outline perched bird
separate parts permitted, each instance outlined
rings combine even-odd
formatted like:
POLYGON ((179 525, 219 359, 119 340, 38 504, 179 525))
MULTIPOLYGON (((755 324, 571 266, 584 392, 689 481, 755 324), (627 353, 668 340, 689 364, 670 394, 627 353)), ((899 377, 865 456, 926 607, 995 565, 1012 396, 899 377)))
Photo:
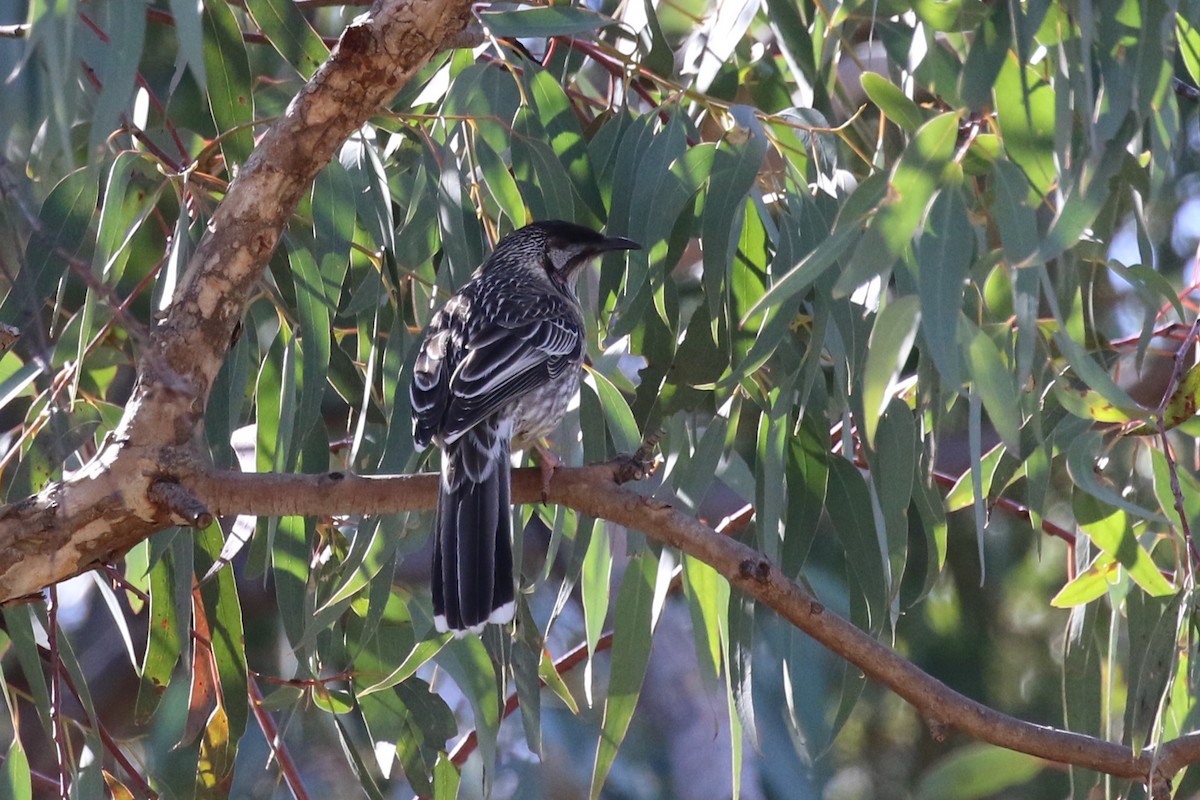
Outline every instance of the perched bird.
POLYGON ((485 623, 507 623, 514 614, 510 472, 510 453, 535 443, 555 430, 578 387, 584 351, 583 313, 575 292, 575 279, 588 260, 610 250, 641 249, 636 242, 563 221, 537 221, 504 237, 487 260, 432 318, 416 360, 411 391, 414 440, 420 449, 432 442, 441 450, 441 478, 435 515, 432 590, 437 630, 481 630, 485 623))

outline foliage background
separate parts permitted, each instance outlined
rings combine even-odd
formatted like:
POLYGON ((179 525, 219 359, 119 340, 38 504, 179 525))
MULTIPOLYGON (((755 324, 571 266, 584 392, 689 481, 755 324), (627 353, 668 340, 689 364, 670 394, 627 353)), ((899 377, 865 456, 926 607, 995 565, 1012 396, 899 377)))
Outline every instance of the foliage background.
MULTIPOLYGON (((825 603, 964 694, 1023 718, 1141 746, 1195 727, 1191 534, 1197 522, 1193 302, 1197 258, 1198 3, 666 1, 520 10, 501 4, 483 12, 480 45, 442 53, 340 152, 291 221, 213 392, 203 434, 215 464, 268 471, 399 473, 428 467, 409 439, 407 396, 413 350, 436 303, 464 281, 498 237, 536 218, 569 218, 642 241, 645 251, 605 261, 580 290, 591 314, 588 379, 555 447, 569 464, 606 460, 661 428, 662 469, 641 488, 725 528, 807 583, 825 603)), ((525 507, 522 634, 443 642, 430 634, 425 515, 260 519, 255 530, 161 531, 105 571, 60 586, 43 602, 5 609, 4 696, 11 722, 0 783, 17 796, 54 791, 61 767, 79 798, 151 790, 166 796, 287 796, 286 777, 245 697, 260 693, 307 792, 397 797, 455 785, 445 743, 476 727, 479 753, 468 761, 461 792, 519 796, 673 797, 701 783, 689 752, 748 797, 1037 797, 1138 796, 1142 788, 930 731, 914 711, 691 560, 671 585, 678 556, 632 534, 549 507, 525 507), (555 693, 534 688, 544 652, 599 651, 555 693), (497 732, 499 686, 519 693, 522 712, 497 732), (193 608, 192 581, 221 559, 235 562, 207 581, 193 608), (682 735, 694 724, 717 734, 699 746, 682 735)), ((0 479, 11 502, 80 467, 120 417, 144 342, 232 174, 346 25, 363 8, 283 1, 80 3, 2 3, 0 262, 8 289, 0 313, 23 337, 0 362, 0 479)))

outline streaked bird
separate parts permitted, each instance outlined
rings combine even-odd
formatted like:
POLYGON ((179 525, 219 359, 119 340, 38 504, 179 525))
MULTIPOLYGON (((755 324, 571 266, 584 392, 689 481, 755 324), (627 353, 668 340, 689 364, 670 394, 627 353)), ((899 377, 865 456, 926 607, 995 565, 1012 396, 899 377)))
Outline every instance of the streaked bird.
POLYGON ((411 392, 414 438, 419 449, 433 443, 441 450, 441 477, 435 517, 432 589, 437 630, 480 631, 486 623, 508 623, 514 614, 510 472, 512 450, 528 447, 555 430, 578 387, 585 347, 582 310, 575 293, 575 279, 588 260, 611 250, 641 249, 638 243, 565 221, 540 221, 505 236, 474 275, 432 318, 416 361, 411 392))

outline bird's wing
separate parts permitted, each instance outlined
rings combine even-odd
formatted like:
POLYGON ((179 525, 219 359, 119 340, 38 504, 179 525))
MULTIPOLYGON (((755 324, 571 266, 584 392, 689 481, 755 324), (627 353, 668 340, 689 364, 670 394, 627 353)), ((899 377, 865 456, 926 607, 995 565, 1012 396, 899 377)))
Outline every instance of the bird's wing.
POLYGON ((465 339, 465 322, 469 308, 469 299, 456 296, 447 302, 446 306, 435 314, 428 327, 414 366, 414 374, 410 390, 414 440, 420 450, 428 445, 434 436, 442 432, 444 415, 450 401, 450 378, 461 356, 465 339))
POLYGON ((449 400, 441 432, 446 441, 453 441, 464 432, 501 409, 512 400, 556 378, 579 361, 583 346, 582 335, 577 322, 570 313, 552 314, 544 306, 528 316, 489 321, 477 329, 469 339, 449 381, 449 400))

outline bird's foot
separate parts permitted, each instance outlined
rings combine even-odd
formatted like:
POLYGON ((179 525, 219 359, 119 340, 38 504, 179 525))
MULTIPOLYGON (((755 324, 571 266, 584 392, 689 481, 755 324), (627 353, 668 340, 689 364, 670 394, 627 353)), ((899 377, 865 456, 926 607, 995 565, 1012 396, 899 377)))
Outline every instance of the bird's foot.
POLYGON ((534 444, 533 448, 537 454, 537 460, 542 479, 541 494, 541 499, 543 503, 547 502, 550 484, 554 473, 563 462, 540 442, 534 444))

